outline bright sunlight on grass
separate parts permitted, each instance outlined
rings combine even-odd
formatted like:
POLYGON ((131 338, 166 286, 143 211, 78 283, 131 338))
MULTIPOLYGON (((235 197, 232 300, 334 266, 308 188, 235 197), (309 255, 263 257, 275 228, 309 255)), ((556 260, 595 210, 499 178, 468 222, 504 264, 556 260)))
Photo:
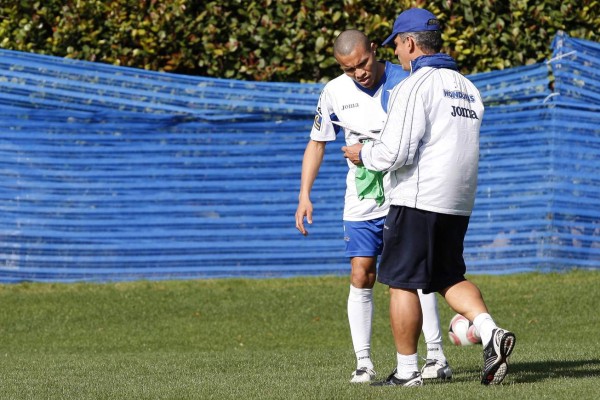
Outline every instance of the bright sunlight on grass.
MULTIPOLYGON (((484 387, 478 383, 482 361, 481 346, 458 347, 451 345, 444 331, 445 350, 455 373, 451 383, 429 384, 420 388, 377 388, 347 383, 355 366, 346 315, 346 301, 349 283, 347 277, 296 278, 292 279, 135 282, 106 284, 21 284, 0 286, 0 399, 365 399, 386 398, 435 399, 595 399, 600 382, 600 289, 600 271, 572 271, 558 274, 520 274, 508 276, 471 276, 472 280, 479 285, 498 324, 516 332, 517 343, 504 384, 496 387, 484 387)), ((376 313, 373 336, 373 355, 379 377, 384 378, 394 368, 395 356, 388 320, 386 287, 378 284, 376 288, 376 313)), ((444 330, 454 314, 440 297, 439 306, 444 330)))

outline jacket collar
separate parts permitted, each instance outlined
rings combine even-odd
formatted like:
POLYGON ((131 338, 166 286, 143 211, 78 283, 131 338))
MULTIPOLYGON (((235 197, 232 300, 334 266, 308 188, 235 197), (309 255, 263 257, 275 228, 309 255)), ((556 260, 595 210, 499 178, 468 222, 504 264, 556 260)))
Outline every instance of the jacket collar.
POLYGON ((411 73, 415 72, 422 67, 443 68, 451 69, 458 71, 458 67, 455 60, 450 56, 446 54, 442 53, 438 53, 431 55, 424 55, 417 58, 411 61, 411 73))

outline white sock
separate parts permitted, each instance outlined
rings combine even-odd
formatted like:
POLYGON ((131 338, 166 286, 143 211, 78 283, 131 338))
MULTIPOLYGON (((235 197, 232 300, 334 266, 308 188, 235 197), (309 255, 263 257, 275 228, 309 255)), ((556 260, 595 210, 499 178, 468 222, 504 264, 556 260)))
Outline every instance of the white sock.
POLYGON ((447 360, 443 351, 443 348, 441 340, 439 343, 432 342, 428 342, 426 343, 427 349, 427 354, 426 359, 431 360, 437 360, 443 364, 447 362, 447 360))
POLYGON ((486 346, 492 337, 492 331, 498 327, 492 318, 489 313, 481 313, 476 316, 473 321, 475 328, 479 331, 482 341, 482 345, 486 346))
POLYGON ((410 355, 403 355, 397 352, 397 368, 396 377, 400 379, 407 379, 411 377, 414 372, 418 372, 418 357, 417 353, 410 355))
POLYGON ((370 357, 371 335, 372 322, 374 309, 373 298, 373 289, 365 289, 357 288, 351 285, 349 294, 347 307, 350 329, 353 345, 357 360, 357 368, 365 367, 373 369, 373 364, 370 357))
POLYGON ((423 322, 422 329, 427 348, 427 359, 433 359, 438 360, 443 363, 447 361, 443 351, 442 338, 439 315, 437 305, 437 299, 435 293, 425 294, 419 288, 418 293, 423 315, 423 322))

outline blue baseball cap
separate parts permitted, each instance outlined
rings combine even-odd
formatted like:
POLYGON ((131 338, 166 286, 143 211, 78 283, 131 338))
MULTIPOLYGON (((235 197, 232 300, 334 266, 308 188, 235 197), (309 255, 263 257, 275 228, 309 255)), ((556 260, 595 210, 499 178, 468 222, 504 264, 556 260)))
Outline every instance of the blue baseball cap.
POLYGON ((441 29, 439 21, 431 12, 421 8, 412 8, 402 12, 394 22, 392 34, 381 44, 384 46, 390 42, 400 33, 430 31, 436 31, 441 29))

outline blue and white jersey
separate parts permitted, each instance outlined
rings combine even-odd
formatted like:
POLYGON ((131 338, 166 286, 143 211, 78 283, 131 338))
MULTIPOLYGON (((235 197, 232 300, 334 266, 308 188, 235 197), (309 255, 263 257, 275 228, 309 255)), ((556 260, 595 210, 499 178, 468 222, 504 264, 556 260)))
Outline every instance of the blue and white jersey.
POLYGON ((360 152, 363 163, 369 170, 390 171, 392 190, 386 193, 393 205, 405 206, 445 214, 470 216, 474 204, 477 181, 479 150, 479 133, 484 111, 484 106, 478 89, 466 78, 455 70, 455 63, 448 55, 439 54, 420 58, 413 61, 411 76, 397 85, 391 94, 387 120, 381 134, 381 141, 366 143, 360 152))
MULTIPOLYGON (((367 137, 351 133, 350 129, 341 127, 333 122, 339 122, 358 131, 380 131, 383 127, 386 117, 387 104, 391 91, 400 81, 408 76, 408 72, 404 71, 401 66, 386 62, 384 75, 376 86, 370 89, 366 89, 355 82, 347 75, 341 75, 326 84, 320 96, 313 125, 310 136, 312 140, 329 142, 336 140, 336 135, 340 132, 344 132, 346 145, 352 145, 367 137)), ((343 219, 349 221, 362 221, 382 217, 388 214, 389 202, 387 193, 390 188, 388 175, 384 176, 384 184, 386 196, 386 201, 378 207, 374 199, 358 200, 355 181, 355 174, 356 166, 348 161, 349 170, 346 179, 346 187, 344 211, 343 219)))

